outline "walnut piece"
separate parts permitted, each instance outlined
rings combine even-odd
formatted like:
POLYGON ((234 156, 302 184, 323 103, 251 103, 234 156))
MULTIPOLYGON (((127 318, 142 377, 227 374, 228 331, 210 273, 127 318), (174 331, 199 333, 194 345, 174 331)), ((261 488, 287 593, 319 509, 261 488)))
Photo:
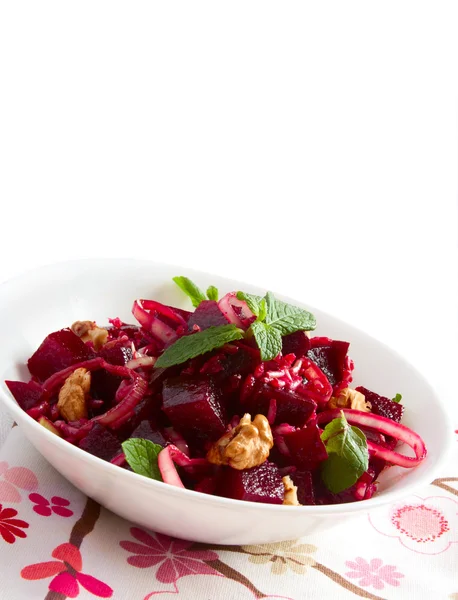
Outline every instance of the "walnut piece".
POLYGON ((270 450, 273 445, 273 438, 268 419, 263 415, 256 415, 252 422, 250 414, 245 414, 240 421, 239 425, 222 436, 211 448, 207 454, 207 460, 213 464, 222 465, 228 465, 238 470, 242 470, 261 465, 268 458, 270 450))
POLYGON ((78 368, 67 378, 59 392, 57 406, 60 414, 67 422, 76 421, 87 416, 87 408, 86 403, 89 393, 91 382, 91 373, 84 368, 78 368))
POLYGON ((283 505, 288 505, 301 506, 298 500, 297 495, 297 486, 295 486, 289 475, 282 478, 285 490, 283 505))
POLYGON ((97 326, 95 322, 91 321, 77 321, 71 325, 72 331, 85 342, 92 341, 95 349, 97 351, 108 341, 108 330, 97 326))
POLYGON ((337 397, 332 397, 329 401, 328 408, 332 409, 339 408, 349 408, 366 412, 370 412, 371 408, 370 402, 366 401, 364 394, 361 393, 351 388, 346 388, 341 391, 337 397))

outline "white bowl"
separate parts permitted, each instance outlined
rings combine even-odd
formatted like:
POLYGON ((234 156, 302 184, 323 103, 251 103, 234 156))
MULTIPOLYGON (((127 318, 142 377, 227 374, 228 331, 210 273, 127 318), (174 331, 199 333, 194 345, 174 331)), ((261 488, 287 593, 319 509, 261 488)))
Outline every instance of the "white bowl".
POLYGON ((26 361, 48 333, 67 326, 77 320, 95 320, 102 325, 110 317, 119 317, 126 322, 135 322, 130 312, 134 298, 151 298, 188 309, 182 294, 171 280, 174 275, 187 275, 203 288, 213 284, 223 292, 240 289, 248 292, 264 294, 265 290, 220 277, 148 261, 127 260, 85 260, 58 264, 32 271, 0 286, 0 328, 2 340, 0 347, 0 396, 15 420, 38 451, 66 478, 79 489, 108 509, 138 524, 175 537, 210 543, 229 544, 255 544, 291 539, 327 528, 353 515, 359 515, 382 505, 400 500, 434 479, 451 443, 451 430, 443 405, 423 376, 393 351, 357 329, 312 307, 276 294, 280 298, 311 310, 317 318, 317 334, 350 341, 350 353, 356 364, 354 383, 363 385, 389 397, 401 391, 406 409, 403 422, 422 436, 428 448, 427 458, 415 469, 391 468, 381 475, 378 495, 368 500, 340 505, 292 507, 236 501, 181 489, 134 474, 95 457, 53 435, 22 411, 4 384, 4 379, 29 380, 26 361))

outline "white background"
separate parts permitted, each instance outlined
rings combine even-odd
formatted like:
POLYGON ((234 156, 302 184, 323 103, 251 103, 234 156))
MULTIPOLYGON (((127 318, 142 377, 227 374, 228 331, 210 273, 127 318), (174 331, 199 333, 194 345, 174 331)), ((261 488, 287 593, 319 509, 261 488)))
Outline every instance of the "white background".
POLYGON ((1 202, 0 281, 39 265, 72 258, 122 256, 151 258, 234 277, 304 300, 361 327, 400 351, 425 372, 451 404, 456 404, 457 341, 457 220, 458 8, 455 2, 238 2, 91 2, 5 2, 0 5, 0 196, 1 202))

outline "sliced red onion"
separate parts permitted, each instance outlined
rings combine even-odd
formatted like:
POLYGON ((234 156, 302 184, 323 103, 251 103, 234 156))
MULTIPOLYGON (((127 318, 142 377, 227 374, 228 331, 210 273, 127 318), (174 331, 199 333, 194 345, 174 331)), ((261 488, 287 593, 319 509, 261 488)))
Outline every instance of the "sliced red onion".
POLYGON ((26 411, 29 416, 36 420, 40 418, 41 416, 45 416, 49 414, 49 408, 50 408, 49 404, 47 400, 44 400, 40 402, 40 403, 26 411))
POLYGON ((283 423, 279 425, 272 429, 273 434, 276 435, 282 435, 295 432, 297 428, 287 423, 283 423))
POLYGON ((177 333, 172 328, 157 317, 150 313, 149 313, 144 309, 142 300, 136 300, 133 305, 132 312, 134 316, 142 326, 145 329, 150 332, 157 339, 167 345, 170 344, 178 338, 177 333))
POLYGON ((180 326, 184 327, 187 331, 187 323, 183 316, 170 307, 159 302, 152 300, 145 300, 143 299, 138 301, 142 303, 143 308, 147 310, 152 310, 176 323, 179 327, 180 326))
POLYGON ((110 463, 118 466, 122 466, 126 463, 126 459, 124 454, 125 453, 121 452, 110 460, 110 463))
POLYGON ((156 357, 148 356, 143 356, 139 355, 138 357, 132 359, 126 363, 126 367, 133 370, 141 367, 145 368, 153 367, 157 359, 156 357))
POLYGON ((58 420, 53 423, 61 432, 67 441, 75 442, 80 440, 84 438, 89 432, 93 426, 93 421, 88 421, 79 427, 74 426, 69 424, 62 420, 58 420))
POLYGON ((218 303, 218 306, 229 322, 235 324, 238 328, 246 329, 249 325, 256 317, 248 307, 248 305, 243 301, 238 299, 235 292, 230 292, 224 296, 218 303), (235 307, 238 310, 234 310, 235 307))
POLYGON ((181 434, 176 431, 173 427, 168 427, 163 429, 168 439, 184 454, 189 457, 190 453, 188 444, 181 434))
POLYGON ((171 455, 171 449, 173 446, 169 445, 159 452, 158 457, 158 467, 160 471, 162 478, 164 482, 177 487, 183 488, 185 487, 182 482, 178 473, 171 455))
POLYGON ((126 395, 122 401, 102 415, 95 417, 92 421, 97 421, 101 424, 106 426, 109 425, 112 429, 116 429, 128 419, 132 414, 134 409, 142 399, 146 393, 148 386, 147 380, 135 374, 130 391, 126 395))
POLYGON ((119 404, 126 396, 130 390, 131 384, 130 380, 124 379, 119 385, 115 394, 115 399, 114 403, 119 404))
MULTIPOLYGON (((386 436, 390 436, 405 443, 412 448, 415 454, 415 458, 402 455, 399 453, 381 446, 367 439, 367 444, 369 452, 374 456, 381 458, 392 464, 407 468, 417 466, 425 457, 427 453, 426 447, 423 440, 417 433, 403 425, 385 417, 371 413, 350 409, 343 409, 345 416, 350 424, 372 429, 386 436)), ((341 410, 336 409, 322 412, 317 415, 317 421, 319 424, 329 422, 341 416, 341 410)))
POLYGON ((42 386, 44 391, 49 394, 57 387, 65 382, 68 376, 72 374, 77 368, 84 368, 90 371, 98 370, 103 366, 105 362, 103 358, 99 357, 90 360, 77 363, 55 373, 45 380, 42 386))
POLYGON ((166 448, 169 450, 169 454, 172 459, 174 463, 181 467, 195 467, 208 466, 209 464, 206 458, 191 458, 187 456, 173 444, 171 444, 166 448))

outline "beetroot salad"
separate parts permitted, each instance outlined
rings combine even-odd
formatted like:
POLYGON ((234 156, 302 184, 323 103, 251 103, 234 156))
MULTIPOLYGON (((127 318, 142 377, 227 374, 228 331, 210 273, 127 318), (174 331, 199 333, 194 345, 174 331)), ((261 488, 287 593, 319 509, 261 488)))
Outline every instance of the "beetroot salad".
POLYGON ((218 290, 212 285, 204 292, 185 276, 173 279, 195 306, 192 312, 144 299, 134 301, 132 312, 139 325, 124 323, 114 317, 105 328, 92 321, 78 321, 70 327, 49 334, 27 362, 31 377, 29 382, 6 381, 19 406, 53 434, 112 464, 178 487, 239 500, 288 505, 314 505, 352 502, 370 498, 376 492, 378 475, 392 464, 407 468, 415 467, 426 457, 426 446, 418 434, 401 424, 404 409, 400 393, 390 399, 364 387, 351 388, 353 363, 348 354, 349 342, 310 335, 317 323, 310 312, 278 300, 269 292, 263 297, 234 291, 218 299, 218 290), (413 456, 406 456, 395 449, 399 442, 411 447, 413 456))

